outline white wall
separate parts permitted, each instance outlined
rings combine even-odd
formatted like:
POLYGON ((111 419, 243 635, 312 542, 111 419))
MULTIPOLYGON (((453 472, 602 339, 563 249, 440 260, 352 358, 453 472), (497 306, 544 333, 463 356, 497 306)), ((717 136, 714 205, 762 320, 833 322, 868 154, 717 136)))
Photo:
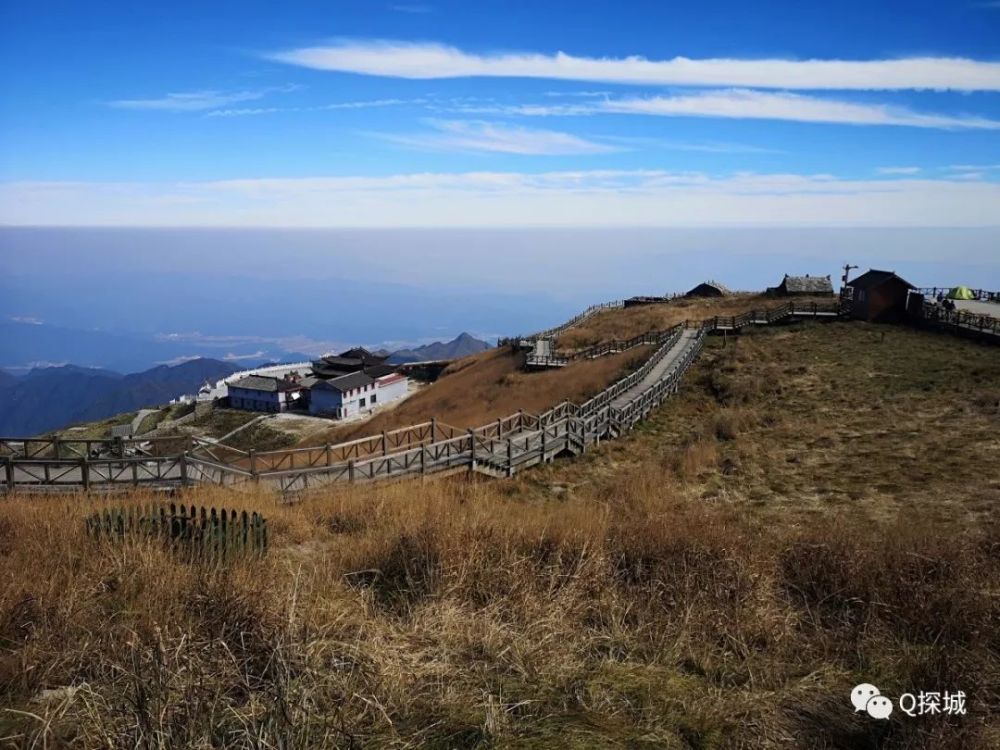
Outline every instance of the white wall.
POLYGON ((377 381, 377 405, 384 404, 405 397, 408 391, 408 379, 404 377, 396 382, 384 383, 377 381))
POLYGON ((281 378, 296 370, 301 376, 312 367, 311 361, 301 363, 283 364, 240 371, 232 374, 214 383, 210 391, 206 394, 199 392, 197 396, 197 401, 211 401, 219 398, 223 398, 229 395, 229 384, 249 375, 257 375, 281 378))

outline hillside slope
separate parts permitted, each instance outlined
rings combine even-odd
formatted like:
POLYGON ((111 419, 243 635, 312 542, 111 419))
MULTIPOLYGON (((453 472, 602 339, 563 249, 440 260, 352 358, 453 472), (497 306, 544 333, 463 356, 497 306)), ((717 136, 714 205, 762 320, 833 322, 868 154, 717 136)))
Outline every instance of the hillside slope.
POLYGON ((311 438, 307 443, 313 445, 328 441, 343 440, 430 420, 434 418, 457 428, 472 428, 515 413, 520 409, 532 413, 541 412, 565 400, 583 402, 623 375, 639 366, 650 353, 650 347, 639 347, 625 353, 574 363, 567 367, 532 373, 523 372, 524 354, 507 348, 490 350, 452 363, 433 384, 422 389, 395 408, 379 413, 366 422, 355 425, 334 426, 321 438, 311 438))
POLYGON ((264 512, 272 533, 268 556, 218 567, 192 565, 164 546, 139 538, 123 546, 86 543, 83 519, 94 503, 16 498, 6 504, 0 535, 6 563, 21 574, 0 580, 0 623, 4 623, 0 683, 9 706, 7 735, 119 746, 134 744, 136 727, 149 727, 166 746, 208 746, 221 735, 230 744, 312 747, 322 746, 779 748, 994 749, 1000 741, 996 686, 1000 683, 1000 478, 985 469, 1000 461, 1000 349, 904 328, 831 323, 799 325, 711 340, 676 394, 636 431, 589 452, 500 481, 468 479, 322 488, 297 505, 280 504, 264 489, 194 488, 183 501, 264 512), (850 707, 851 687, 872 681, 893 698, 906 691, 963 690, 968 715, 874 720, 850 707), (84 696, 43 699, 43 690, 85 683, 84 696))
POLYGON ((96 420, 142 407, 162 404, 185 393, 193 393, 207 380, 217 379, 236 371, 231 364, 211 359, 198 359, 173 366, 162 365, 143 372, 123 376, 109 371, 75 367, 71 365, 33 370, 0 392, 0 435, 34 435, 72 423, 96 420))

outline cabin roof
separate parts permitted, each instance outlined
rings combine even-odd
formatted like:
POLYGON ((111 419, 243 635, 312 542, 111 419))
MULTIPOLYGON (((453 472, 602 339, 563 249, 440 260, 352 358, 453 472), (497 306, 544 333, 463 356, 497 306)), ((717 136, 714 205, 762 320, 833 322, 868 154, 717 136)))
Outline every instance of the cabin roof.
POLYGON ((833 288, 830 276, 813 276, 809 275, 801 276, 791 276, 786 274, 783 281, 786 291, 797 293, 833 293, 833 288))
POLYGON ((870 269, 870 270, 847 283, 847 286, 863 289, 869 289, 880 285, 892 279, 897 279, 910 288, 916 287, 900 277, 892 271, 870 269))

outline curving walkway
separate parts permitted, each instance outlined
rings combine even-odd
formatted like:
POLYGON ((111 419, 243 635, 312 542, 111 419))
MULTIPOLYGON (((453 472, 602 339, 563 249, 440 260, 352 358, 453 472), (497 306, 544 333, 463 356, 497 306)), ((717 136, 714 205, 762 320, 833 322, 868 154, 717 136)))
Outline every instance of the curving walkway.
MULTIPOLYGON (((111 489, 135 486, 162 486, 204 483, 227 485, 267 482, 283 493, 294 493, 337 482, 373 482, 446 472, 469 471, 503 477, 561 455, 576 455, 601 441, 621 437, 678 389, 681 377, 700 352, 706 335, 801 318, 837 319, 836 309, 789 305, 784 306, 643 334, 644 343, 658 346, 641 368, 622 378, 582 405, 564 402, 539 415, 520 412, 475 429, 461 431, 436 420, 336 445, 268 452, 243 451, 208 441, 193 439, 181 453, 151 457, 94 458, 90 440, 75 448, 70 441, 0 438, 4 489, 111 489)), ((167 445, 139 439, 127 444, 167 445)))

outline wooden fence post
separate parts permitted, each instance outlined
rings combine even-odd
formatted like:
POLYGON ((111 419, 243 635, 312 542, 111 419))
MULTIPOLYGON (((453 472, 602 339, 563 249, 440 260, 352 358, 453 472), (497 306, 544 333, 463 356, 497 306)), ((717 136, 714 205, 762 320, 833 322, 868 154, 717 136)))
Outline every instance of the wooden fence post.
POLYGON ((507 476, 511 478, 514 474, 513 459, 513 440, 510 438, 508 438, 507 443, 507 459, 508 465, 507 476))
POLYGON ((9 492, 13 492, 15 487, 14 474, 15 470, 14 465, 14 457, 5 458, 6 476, 6 481, 9 492))
POLYGON ((476 458, 476 453, 475 434, 473 430, 469 428, 468 433, 470 439, 471 449, 471 469, 474 471, 477 465, 476 458))
POLYGON ((85 491, 90 489, 90 483, 89 460, 85 455, 80 461, 81 480, 85 491))
POLYGON ((353 483, 355 479, 354 459, 350 459, 348 462, 348 476, 349 482, 353 483))
POLYGON ((325 446, 325 458, 326 466, 330 466, 332 463, 332 450, 331 446, 328 442, 325 446))

